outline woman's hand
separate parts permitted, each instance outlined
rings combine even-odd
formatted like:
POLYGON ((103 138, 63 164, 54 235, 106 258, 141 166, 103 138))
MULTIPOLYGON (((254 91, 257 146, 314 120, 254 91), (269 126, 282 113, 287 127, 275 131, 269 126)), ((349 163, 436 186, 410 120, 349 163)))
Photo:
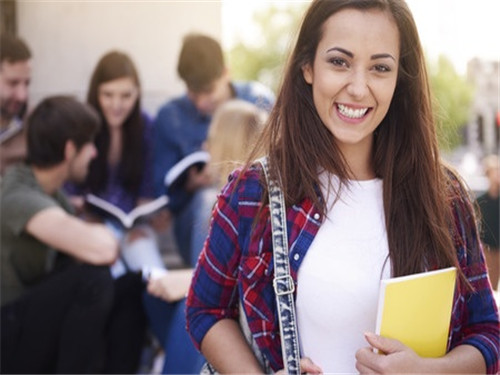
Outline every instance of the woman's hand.
MULTIPOLYGON (((310 358, 305 357, 300 359, 300 367, 301 373, 314 374, 320 374, 322 373, 322 369, 318 366, 314 364, 310 358)), ((284 369, 279 371, 275 374, 280 375, 285 374, 284 369)))
POLYGON ((168 302, 173 302, 178 301, 185 297, 188 291, 190 285, 193 269, 187 269, 185 270, 171 270, 165 275, 159 278, 153 278, 148 281, 147 290, 151 295, 162 299, 168 302))
POLYGON ((417 355, 414 351, 397 340, 383 337, 372 333, 365 333, 365 338, 371 346, 363 348, 357 351, 355 356, 356 360, 356 368, 360 374, 389 374, 400 373, 398 374, 409 373, 422 372, 423 359, 417 355), (379 350, 382 354, 378 354, 373 351, 374 348, 379 350))

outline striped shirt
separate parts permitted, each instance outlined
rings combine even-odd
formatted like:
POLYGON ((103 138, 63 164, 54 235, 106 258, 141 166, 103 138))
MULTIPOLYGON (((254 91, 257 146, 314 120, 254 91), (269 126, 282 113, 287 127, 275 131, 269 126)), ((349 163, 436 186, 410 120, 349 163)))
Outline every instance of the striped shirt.
MULTIPOLYGON (((279 327, 272 281, 273 275, 271 232, 268 207, 261 207, 262 189, 259 167, 252 167, 237 181, 239 173, 235 172, 221 193, 213 212, 210 233, 198 262, 187 302, 187 320, 188 330, 198 349, 208 330, 221 319, 238 319, 238 308, 240 300, 246 314, 250 330, 256 343, 274 371, 283 368, 279 327), (264 220, 253 220, 260 212, 264 220)), ((459 285, 455 294, 449 340, 449 350, 461 344, 473 345, 483 354, 489 374, 498 372, 499 350, 499 321, 498 312, 489 283, 472 207, 465 191, 459 190, 462 199, 454 199, 452 203, 455 220, 455 242, 459 264, 475 291, 471 291, 459 285)), ((287 224, 291 275, 296 284, 298 270, 322 222, 322 214, 313 204, 311 200, 306 198, 299 204, 287 208, 287 224)))

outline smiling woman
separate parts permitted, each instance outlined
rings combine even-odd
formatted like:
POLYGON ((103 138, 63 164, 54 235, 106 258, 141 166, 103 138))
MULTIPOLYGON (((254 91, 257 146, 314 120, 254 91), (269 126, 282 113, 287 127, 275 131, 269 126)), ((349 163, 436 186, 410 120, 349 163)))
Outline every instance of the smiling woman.
POLYGON ((473 208, 469 196, 456 173, 440 161, 424 56, 413 17, 404 0, 314 0, 306 12, 279 91, 277 100, 257 147, 242 170, 235 172, 221 192, 211 220, 211 230, 198 261, 187 303, 188 328, 195 342, 212 365, 220 372, 261 372, 267 363, 275 371, 282 371, 284 362, 274 285, 276 262, 272 260, 271 221, 275 221, 274 206, 270 207, 261 166, 252 162, 261 151, 267 155, 271 178, 285 196, 290 268, 302 356, 300 373, 497 373, 500 347, 498 313, 487 277, 473 208), (455 266, 459 273, 446 355, 441 358, 423 358, 397 340, 375 335, 376 311, 380 279, 412 274, 455 266), (239 314, 244 314, 257 347, 246 342, 238 325, 239 314))
MULTIPOLYGON (((152 127, 150 120, 141 111, 140 80, 134 64, 127 54, 117 51, 111 51, 103 56, 98 62, 91 77, 88 94, 88 103, 97 110, 103 125, 96 137, 95 144, 98 154, 90 166, 88 178, 81 185, 67 185, 66 189, 75 202, 84 202, 87 194, 92 194, 128 213, 138 206, 152 200, 152 157, 151 153, 152 127)), ((102 222, 113 229, 120 246, 121 257, 109 268, 115 279, 114 285, 116 290, 112 318, 106 332, 107 355, 101 372, 112 373, 135 373, 138 366, 146 324, 146 318, 142 304, 142 294, 144 287, 138 271, 144 266, 164 268, 157 244, 156 235, 147 219, 129 228, 123 227, 120 222, 103 211, 93 210, 90 205, 81 205, 82 216, 87 220, 102 222)))
POLYGON ((358 180, 370 179, 376 176, 369 161, 372 155, 373 133, 386 115, 394 93, 398 73, 399 51, 399 33, 395 22, 391 15, 377 10, 362 12, 351 9, 347 9, 332 16, 324 24, 324 36, 318 45, 313 64, 308 63, 303 68, 304 79, 312 88, 313 101, 323 123, 334 137, 336 143, 346 158, 356 158, 356 163, 351 162, 350 167, 354 178, 358 180))
MULTIPOLYGON (((465 74, 468 61, 476 57, 494 61, 498 60, 498 51, 491 47, 491 39, 495 34, 496 19, 500 11, 500 3, 496 0, 477 0, 472 7, 468 1, 444 0, 427 1, 415 0, 407 0, 408 5, 412 12, 418 25, 422 44, 430 60, 435 60, 440 55, 448 56, 460 74, 465 74)), ((223 0, 222 7, 223 44, 229 50, 240 40, 247 45, 252 46, 259 42, 258 37, 263 34, 258 28, 255 16, 272 7, 280 9, 289 7, 302 6, 304 2, 286 1, 257 0, 249 2, 240 3, 229 0, 223 0)))
POLYGON ((125 122, 127 118, 130 114, 137 101, 139 94, 139 89, 137 83, 130 77, 123 77, 107 82, 102 83, 99 87, 98 92, 98 96, 100 105, 107 123, 111 128, 115 129, 121 127, 125 122))

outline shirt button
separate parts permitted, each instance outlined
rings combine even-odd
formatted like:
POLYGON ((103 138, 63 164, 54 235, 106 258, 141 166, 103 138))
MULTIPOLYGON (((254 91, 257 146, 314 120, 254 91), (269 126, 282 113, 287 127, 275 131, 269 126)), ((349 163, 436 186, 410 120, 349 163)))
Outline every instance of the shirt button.
POLYGON ((300 255, 297 253, 296 253, 293 258, 296 262, 297 261, 300 259, 300 255))
POLYGON ((315 220, 319 220, 320 218, 320 214, 319 213, 315 213, 313 217, 314 217, 315 220))

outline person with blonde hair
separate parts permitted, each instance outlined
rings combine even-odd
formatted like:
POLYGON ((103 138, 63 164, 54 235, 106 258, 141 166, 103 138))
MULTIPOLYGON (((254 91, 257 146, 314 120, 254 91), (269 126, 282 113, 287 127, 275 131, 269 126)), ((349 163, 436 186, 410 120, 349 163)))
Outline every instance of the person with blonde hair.
POLYGON ((227 181, 230 172, 237 167, 242 165, 246 160, 262 131, 268 114, 253 104, 246 101, 236 99, 229 101, 221 106, 215 113, 209 127, 206 145, 206 149, 210 154, 212 171, 214 174, 214 185, 220 190, 227 181))
MULTIPOLYGON (((211 212, 216 200, 217 194, 227 182, 230 173, 235 169, 243 165, 264 128, 265 123, 269 114, 252 103, 238 99, 233 99, 218 107, 210 123, 206 141, 204 146, 210 155, 210 161, 208 166, 212 180, 212 186, 203 190, 203 197, 201 201, 204 206, 202 211, 211 212)), ((193 222, 192 251, 190 257, 196 261, 203 247, 208 231, 209 218, 201 215, 195 218, 193 222)))
POLYGON ((480 210, 482 223, 481 239, 485 248, 485 252, 486 262, 491 283, 494 290, 498 290, 500 263, 500 248, 499 244, 500 238, 500 202, 499 198, 500 192, 500 158, 496 155, 489 155, 483 159, 483 166, 484 172, 487 177, 489 182, 488 189, 485 193, 478 197, 477 202, 480 210))
MULTIPOLYGON (((203 190, 204 210, 210 212, 215 204, 217 193, 227 180, 228 176, 234 167, 244 163, 254 143, 260 134, 268 114, 253 104, 242 100, 234 99, 222 104, 216 111, 209 126, 208 137, 205 146, 211 157, 208 167, 214 179, 212 188, 203 190)), ((184 329, 185 321, 180 319, 185 308, 185 296, 189 288, 193 269, 168 271, 167 275, 149 281, 148 291, 151 296, 146 296, 145 301, 155 334, 159 338, 166 356, 162 373, 193 373, 199 371, 204 361, 203 357, 196 352, 191 344, 187 348, 184 338, 187 334, 184 329)), ((208 218, 201 218, 193 222, 193 249, 199 249, 190 256, 196 260, 203 246, 209 226, 208 218)))
MULTIPOLYGON (((236 81, 232 79, 229 68, 226 64, 222 47, 218 41, 210 36, 197 33, 188 33, 183 39, 181 49, 178 57, 177 72, 186 87, 185 93, 168 101, 160 108, 155 120, 154 129, 154 159, 153 170, 156 195, 164 194, 165 190, 164 178, 166 173, 179 161, 190 154, 200 150, 207 136, 208 129, 214 113, 220 105, 232 99, 238 99, 248 101, 267 111, 271 109, 274 103, 274 93, 267 87, 257 81, 236 81)), ((202 210, 208 205, 202 201, 206 188, 210 188, 212 177, 206 169, 190 168, 185 184, 172 195, 168 209, 172 216, 174 237, 179 253, 186 264, 193 266, 197 260, 190 255, 200 251, 193 247, 193 236, 198 234, 193 232, 193 222, 207 219, 211 214, 202 210)))

